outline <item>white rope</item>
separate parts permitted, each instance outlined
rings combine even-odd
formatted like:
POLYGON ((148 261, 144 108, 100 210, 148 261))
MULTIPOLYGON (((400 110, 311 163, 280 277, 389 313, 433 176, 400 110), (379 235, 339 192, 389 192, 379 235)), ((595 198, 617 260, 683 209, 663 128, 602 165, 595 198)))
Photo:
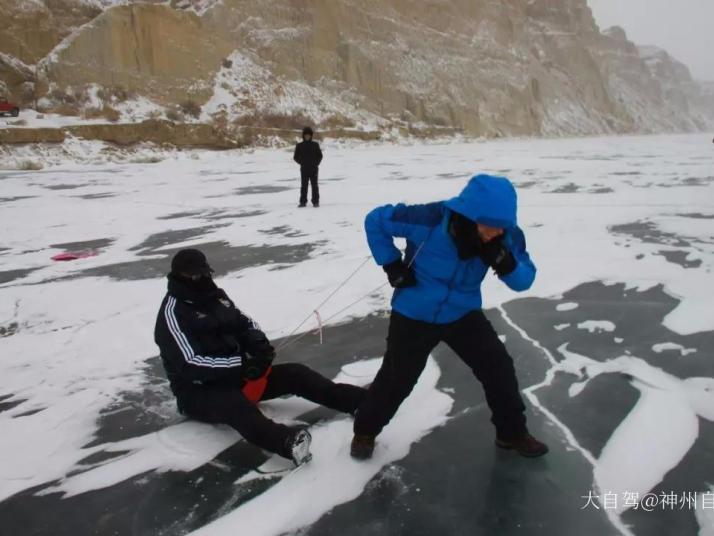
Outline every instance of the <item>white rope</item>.
MULTIPOLYGON (((326 298, 287 336, 285 341, 279 345, 276 351, 279 351, 298 342, 300 340, 313 332, 307 331, 301 334, 291 338, 311 317, 316 316, 318 323, 318 332, 320 336, 320 345, 323 341, 323 327, 330 321, 359 303, 365 299, 389 284, 388 282, 383 283, 341 309, 326 318, 322 319, 318 310, 325 305, 330 299, 356 275, 372 257, 368 257, 326 298)), ((407 269, 411 267, 424 245, 426 241, 422 242, 407 266, 407 269)))
POLYGON ((286 340, 277 348, 278 351, 290 343, 289 339, 309 320, 317 313, 319 316, 318 310, 322 307, 362 269, 372 257, 367 256, 353 272, 343 281, 319 304, 286 336, 286 340))

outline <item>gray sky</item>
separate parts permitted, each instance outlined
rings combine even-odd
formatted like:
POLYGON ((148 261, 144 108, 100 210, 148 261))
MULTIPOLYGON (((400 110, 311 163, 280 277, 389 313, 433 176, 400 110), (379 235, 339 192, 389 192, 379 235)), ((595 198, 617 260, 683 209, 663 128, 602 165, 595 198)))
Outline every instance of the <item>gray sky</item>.
POLYGON ((587 0, 601 29, 616 25, 622 26, 626 31, 630 40, 638 44, 655 45, 665 49, 674 57, 687 64, 695 78, 714 81, 714 0, 587 0))

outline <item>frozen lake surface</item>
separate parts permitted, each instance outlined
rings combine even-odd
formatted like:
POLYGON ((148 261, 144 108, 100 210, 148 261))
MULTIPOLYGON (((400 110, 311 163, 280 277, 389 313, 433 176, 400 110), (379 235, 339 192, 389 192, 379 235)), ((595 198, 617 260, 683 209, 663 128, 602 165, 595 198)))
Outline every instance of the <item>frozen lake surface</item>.
MULTIPOLYGON (((322 208, 297 209, 298 181, 290 150, 182 153, 155 164, 60 165, 40 171, 0 172, 0 531, 15 535, 285 534, 557 534, 714 535, 714 148, 708 135, 555 140, 524 140, 448 144, 327 146, 321 172, 322 208), (254 470, 281 468, 280 462, 243 442, 233 430, 185 421, 175 410, 152 339, 169 257, 184 246, 204 248, 222 286, 275 340, 284 337, 369 256, 361 223, 368 210, 380 204, 426 202, 455 196, 474 173, 504 174, 516 184, 520 200, 519 219, 539 274, 530 291, 517 295, 489 276, 483 290, 488 315, 514 357, 532 432, 552 447, 549 456, 530 461, 496 449, 481 387, 447 347, 437 347, 421 382, 383 437, 374 460, 360 465, 347 457, 351 422, 294 398, 264 405, 267 412, 284 421, 314 423, 315 462, 283 478, 262 476, 254 470), (93 256, 69 262, 53 262, 51 256, 67 251, 91 251, 93 256)), ((279 360, 306 362, 326 375, 359 384, 369 383, 384 349, 389 295, 382 270, 370 262, 319 311, 328 320, 323 343, 312 333, 282 351, 279 360)), ((301 329, 316 329, 312 318, 301 329)))

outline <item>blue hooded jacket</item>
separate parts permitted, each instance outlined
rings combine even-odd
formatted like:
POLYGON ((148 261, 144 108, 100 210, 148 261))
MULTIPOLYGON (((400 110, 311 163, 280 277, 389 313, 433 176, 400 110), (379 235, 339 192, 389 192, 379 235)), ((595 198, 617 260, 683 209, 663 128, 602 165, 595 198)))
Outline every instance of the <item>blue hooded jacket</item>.
POLYGON ((523 291, 529 289, 535 278, 536 269, 527 252, 523 231, 517 225, 517 198, 515 189, 507 178, 485 175, 478 175, 473 177, 459 196, 449 200, 422 205, 385 205, 372 210, 366 217, 365 228, 370 249, 377 263, 384 266, 401 259, 401 253, 394 243, 394 237, 406 238, 407 244, 404 263, 412 263, 417 282, 417 286, 395 290, 391 305, 396 312, 413 319, 431 323, 442 324, 456 321, 468 313, 482 307, 480 286, 489 268, 479 257, 461 261, 448 229, 451 213, 455 211, 476 222, 504 229, 504 244, 512 253, 516 261, 516 269, 500 279, 514 291, 523 291))

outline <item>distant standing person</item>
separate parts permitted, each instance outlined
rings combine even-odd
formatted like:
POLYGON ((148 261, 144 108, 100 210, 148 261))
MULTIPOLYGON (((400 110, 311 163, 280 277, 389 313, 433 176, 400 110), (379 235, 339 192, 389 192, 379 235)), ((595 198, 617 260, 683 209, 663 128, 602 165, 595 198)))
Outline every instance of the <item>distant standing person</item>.
POLYGON ((319 144, 313 140, 313 130, 309 127, 304 127, 302 134, 303 141, 296 144, 294 155, 294 161, 300 165, 301 179, 301 190, 299 204, 300 208, 305 207, 307 203, 308 184, 312 190, 312 196, 311 200, 314 207, 319 207, 320 198, 319 194, 318 177, 318 169, 323 157, 319 144))

